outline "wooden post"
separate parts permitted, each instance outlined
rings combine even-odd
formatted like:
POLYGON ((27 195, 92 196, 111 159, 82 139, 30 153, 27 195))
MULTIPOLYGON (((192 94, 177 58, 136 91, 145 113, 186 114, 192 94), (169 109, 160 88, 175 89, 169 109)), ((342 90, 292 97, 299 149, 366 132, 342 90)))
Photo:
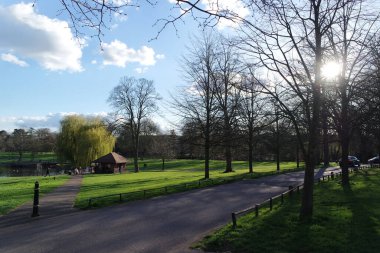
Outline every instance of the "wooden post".
POLYGON ((236 228, 237 224, 236 217, 235 213, 232 213, 232 218, 233 228, 236 228))
POLYGON ((122 202, 122 194, 120 192, 119 197, 119 202, 122 202))
POLYGON ((331 178, 333 181, 334 177, 334 172, 331 172, 331 178))
POLYGON ((272 196, 269 200, 270 210, 272 210, 273 206, 273 201, 272 196))
POLYGON ((289 188, 289 196, 291 197, 293 192, 293 188, 295 187, 292 186, 287 187, 289 188))
POLYGON ((31 217, 35 217, 39 216, 39 182, 37 181, 35 182, 34 193, 33 210, 31 217))
POLYGON ((300 193, 300 186, 298 184, 297 189, 297 193, 300 193))
POLYGON ((261 205, 257 204, 255 206, 255 216, 258 217, 259 213, 259 206, 261 205))
POLYGON ((285 194, 281 193, 281 204, 283 204, 284 200, 284 195, 285 194))

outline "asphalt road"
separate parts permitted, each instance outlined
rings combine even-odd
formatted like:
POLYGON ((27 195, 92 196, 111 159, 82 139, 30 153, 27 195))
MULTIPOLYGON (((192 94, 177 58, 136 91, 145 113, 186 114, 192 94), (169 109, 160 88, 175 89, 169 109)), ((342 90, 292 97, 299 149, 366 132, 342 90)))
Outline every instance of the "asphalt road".
POLYGON ((105 252, 109 253, 124 252, 164 253, 175 252, 181 253, 190 252, 189 246, 214 229, 230 221, 232 212, 246 208, 287 190, 289 185, 297 185, 303 181, 303 171, 251 180, 247 180, 218 186, 128 203, 106 208, 64 214, 54 217, 39 217, 27 223, 4 227, 0 227, 0 252, 5 253, 83 252, 96 253, 105 252))

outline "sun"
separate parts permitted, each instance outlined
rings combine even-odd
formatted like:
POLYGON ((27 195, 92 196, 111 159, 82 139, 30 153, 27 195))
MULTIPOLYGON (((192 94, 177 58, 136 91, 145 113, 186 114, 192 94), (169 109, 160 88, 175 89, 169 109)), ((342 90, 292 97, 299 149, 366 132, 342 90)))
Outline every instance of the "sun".
POLYGON ((322 75, 324 77, 327 79, 333 79, 337 77, 341 74, 341 64, 335 61, 329 61, 323 65, 321 69, 322 75))

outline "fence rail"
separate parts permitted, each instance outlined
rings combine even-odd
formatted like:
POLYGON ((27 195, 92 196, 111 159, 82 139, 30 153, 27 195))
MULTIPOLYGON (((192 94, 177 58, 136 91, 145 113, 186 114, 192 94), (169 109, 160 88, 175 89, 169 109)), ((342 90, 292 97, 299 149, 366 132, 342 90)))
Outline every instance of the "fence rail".
MULTIPOLYGON (((260 207, 268 203, 270 212, 273 208, 273 201, 279 198, 281 199, 281 204, 283 204, 285 195, 286 196, 291 197, 296 189, 297 194, 298 192, 299 194, 304 185, 303 183, 295 186, 289 186, 288 190, 280 194, 273 196, 266 200, 260 203, 242 210, 236 211, 231 213, 232 223, 233 228, 237 228, 237 223, 238 217, 248 213, 255 212, 255 217, 259 217, 259 211, 260 207)), ((333 180, 335 177, 343 175, 341 171, 337 172, 332 172, 328 175, 324 175, 316 180, 316 182, 320 183, 322 181, 326 181, 333 180)), ((355 171, 360 170, 371 168, 380 168, 380 165, 371 165, 369 166, 362 166, 355 168, 349 168, 349 173, 351 173, 355 171)))
MULTIPOLYGON (((257 174, 249 173, 251 174, 243 174, 236 176, 232 176, 227 178, 215 179, 201 179, 196 181, 190 182, 174 185, 170 185, 163 187, 154 188, 131 192, 119 193, 112 194, 94 197, 88 198, 87 208, 91 208, 95 204, 97 200, 106 199, 112 199, 116 202, 122 202, 127 200, 144 199, 150 197, 162 195, 161 193, 167 194, 176 192, 183 191, 190 189, 194 189, 217 185, 228 183, 244 179, 251 179, 256 177, 260 175, 259 173, 257 174), (135 198, 131 197, 132 195, 136 195, 140 197, 135 198), (157 194, 159 191, 161 194, 157 194)), ((303 168, 283 170, 281 173, 286 173, 298 171, 303 170, 303 168)), ((263 176, 268 176, 278 174, 276 171, 269 173, 264 173, 263 176)))

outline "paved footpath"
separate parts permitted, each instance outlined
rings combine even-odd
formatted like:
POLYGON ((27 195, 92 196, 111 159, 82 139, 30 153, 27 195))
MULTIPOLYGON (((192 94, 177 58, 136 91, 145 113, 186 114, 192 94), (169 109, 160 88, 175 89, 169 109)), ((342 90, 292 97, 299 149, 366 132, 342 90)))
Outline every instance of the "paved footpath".
POLYGON ((62 186, 57 188, 51 192, 46 194, 40 198, 39 205, 39 211, 40 217, 31 218, 31 213, 32 215, 33 202, 31 201, 19 207, 13 211, 6 215, 0 217, 0 228, 12 226, 19 224, 23 224, 37 221, 41 219, 52 217, 56 217, 78 211, 77 209, 73 208, 73 206, 77 193, 79 192, 82 179, 82 176, 73 176, 62 186))
POLYGON ((246 208, 287 190, 289 185, 297 185, 303 181, 303 172, 295 172, 249 180, 245 180, 233 183, 154 198, 153 199, 137 201, 106 208, 75 212, 71 212, 55 217, 46 217, 41 211, 41 216, 32 222, 3 227, 0 223, 0 253, 29 253, 58 252, 121 253, 133 253, 137 252, 152 253, 180 253, 193 252, 188 247, 216 228, 229 222, 231 218, 231 212, 246 208))

